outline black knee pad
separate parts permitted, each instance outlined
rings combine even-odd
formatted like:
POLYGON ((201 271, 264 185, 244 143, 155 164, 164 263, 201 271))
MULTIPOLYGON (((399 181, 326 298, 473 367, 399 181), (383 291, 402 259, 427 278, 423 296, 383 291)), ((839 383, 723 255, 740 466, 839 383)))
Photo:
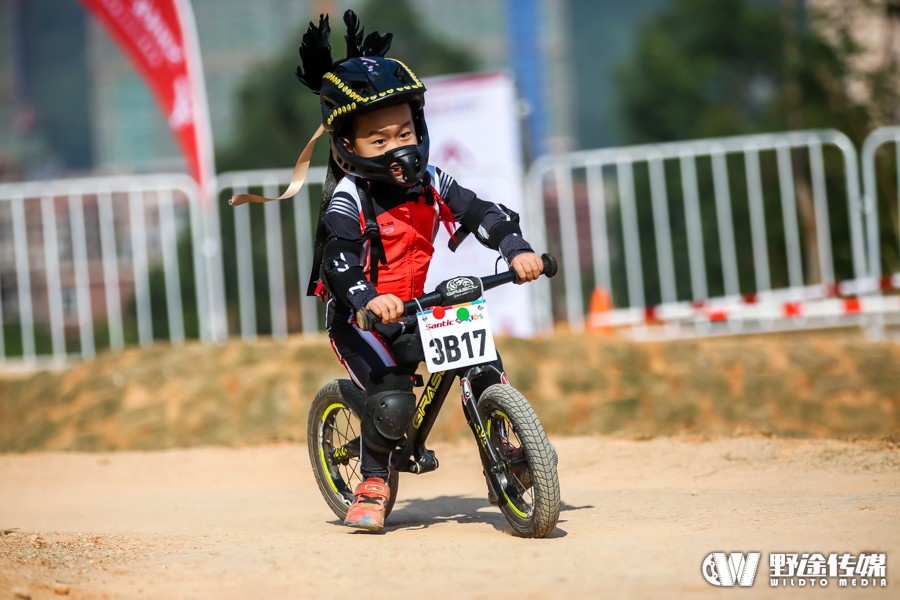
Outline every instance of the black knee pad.
POLYGON ((389 440, 398 440, 405 434, 416 410, 416 399, 415 394, 409 391, 385 391, 366 398, 366 420, 377 433, 389 440))
POLYGON ((386 372, 375 374, 366 389, 367 395, 362 426, 363 440, 369 447, 383 451, 392 451, 406 432, 416 410, 416 398, 412 391, 413 380, 410 374, 396 368, 386 372))

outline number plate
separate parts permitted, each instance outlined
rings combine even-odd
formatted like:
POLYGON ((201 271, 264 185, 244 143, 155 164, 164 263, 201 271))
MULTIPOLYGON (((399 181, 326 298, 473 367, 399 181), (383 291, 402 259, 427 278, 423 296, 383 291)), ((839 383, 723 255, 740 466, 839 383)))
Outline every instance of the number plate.
POLYGON ((476 301, 447 307, 438 307, 418 312, 417 316, 426 360, 427 370, 432 373, 496 360, 497 355, 484 298, 476 301))

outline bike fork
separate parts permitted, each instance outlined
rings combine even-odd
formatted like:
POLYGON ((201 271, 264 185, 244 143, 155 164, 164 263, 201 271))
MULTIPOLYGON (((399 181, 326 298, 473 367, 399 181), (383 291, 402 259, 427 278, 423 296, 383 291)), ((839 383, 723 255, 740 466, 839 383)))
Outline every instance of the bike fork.
POLYGON ((460 377, 460 384, 462 395, 462 403, 467 422, 477 441, 484 466, 495 474, 500 474, 504 471, 502 466, 503 460, 494 447, 489 443, 485 421, 479 413, 476 400, 472 391, 471 382, 468 373, 460 377))

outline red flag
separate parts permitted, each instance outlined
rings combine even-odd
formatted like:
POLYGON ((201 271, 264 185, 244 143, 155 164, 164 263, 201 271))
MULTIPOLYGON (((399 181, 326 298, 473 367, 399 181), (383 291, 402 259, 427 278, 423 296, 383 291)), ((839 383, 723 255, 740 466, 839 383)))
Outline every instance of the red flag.
POLYGON ((214 170, 212 139, 199 46, 190 0, 80 0, 103 26, 129 58, 153 93, 168 123, 187 162, 188 170, 209 198, 214 170))

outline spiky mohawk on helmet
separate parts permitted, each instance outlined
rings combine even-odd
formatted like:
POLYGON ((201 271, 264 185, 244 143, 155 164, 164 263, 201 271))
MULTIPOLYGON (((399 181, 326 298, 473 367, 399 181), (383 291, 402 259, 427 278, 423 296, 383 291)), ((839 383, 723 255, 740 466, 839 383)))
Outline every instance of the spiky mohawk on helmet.
POLYGON ((303 36, 299 50, 301 63, 296 70, 297 78, 315 93, 320 93, 324 75, 337 65, 345 60, 362 56, 373 57, 383 57, 390 48, 393 36, 392 32, 381 36, 376 30, 364 38, 364 30, 356 14, 351 10, 347 10, 343 18, 347 31, 345 36, 346 46, 346 58, 334 61, 331 54, 329 18, 327 14, 320 15, 318 27, 310 22, 307 31, 303 36))
POLYGON ((346 57, 337 61, 333 61, 330 43, 330 27, 327 15, 321 15, 317 26, 310 22, 307 32, 303 36, 299 51, 302 64, 296 69, 299 80, 320 96, 323 128, 331 134, 332 158, 341 171, 371 179, 404 186, 412 186, 421 182, 427 168, 429 140, 423 112, 425 86, 408 67, 398 60, 384 57, 390 47, 393 36, 389 33, 381 35, 376 31, 364 37, 364 30, 354 12, 348 9, 343 18, 347 31, 345 37, 347 48, 346 57), (389 156, 366 158, 350 151, 334 137, 350 137, 353 116, 361 113, 400 103, 409 103, 416 132, 416 143, 397 150, 389 156), (397 178, 391 171, 390 164, 401 164, 404 176, 397 178))

